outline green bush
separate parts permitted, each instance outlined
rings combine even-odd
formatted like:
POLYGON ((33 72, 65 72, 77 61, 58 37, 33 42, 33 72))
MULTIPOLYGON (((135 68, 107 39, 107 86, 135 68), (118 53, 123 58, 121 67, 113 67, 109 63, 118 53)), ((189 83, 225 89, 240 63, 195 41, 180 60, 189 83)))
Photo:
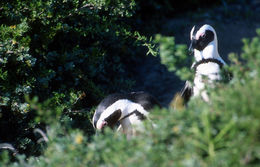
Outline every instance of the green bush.
MULTIPOLYGON (((0 19, 1 23, 0 30, 0 116, 1 137, 0 142, 8 142, 12 144, 22 152, 30 153, 34 152, 31 146, 35 144, 34 134, 32 134, 33 129, 37 127, 44 127, 52 115, 62 115, 54 113, 57 112, 51 106, 59 106, 63 110, 65 114, 78 121, 74 121, 73 127, 79 127, 84 128, 88 126, 89 135, 93 134, 93 131, 89 118, 92 113, 91 108, 95 105, 108 93, 124 90, 126 91, 130 89, 134 82, 130 77, 127 64, 142 49, 141 45, 145 43, 144 39, 137 38, 131 27, 127 22, 134 12, 135 6, 135 2, 126 0, 121 1, 117 0, 103 0, 99 1, 93 0, 89 1, 73 0, 55 1, 51 0, 43 1, 28 1, 15 0, 13 1, 0 1, 0 19), (41 113, 35 113, 36 109, 31 106, 29 100, 36 96, 38 98, 37 103, 48 103, 50 109, 45 108, 41 113), (80 110, 85 109, 85 112, 80 112, 75 114, 74 110, 80 110), (35 120, 36 116, 38 118, 42 117, 47 119, 35 120), (28 97, 26 102, 25 96, 28 97)), ((55 117, 57 122, 61 117, 55 117)))
POLYGON ((6 150, 0 152, 0 166, 172 166, 257 166, 260 161, 259 132, 260 117, 258 100, 260 96, 259 86, 260 76, 260 29, 257 36, 251 40, 244 40, 243 52, 240 57, 234 54, 229 55, 233 64, 228 68, 233 72, 233 80, 227 84, 219 84, 216 90, 210 90, 211 104, 205 104, 199 99, 193 99, 186 109, 178 111, 172 109, 156 110, 150 117, 157 126, 151 129, 150 122, 146 122, 148 130, 129 141, 124 135, 115 133, 107 129, 105 133, 94 135, 94 130, 91 124, 91 119, 94 108, 97 104, 106 94, 117 91, 128 90, 134 83, 128 69, 131 59, 135 59, 146 48, 148 54, 156 55, 159 51, 162 63, 171 71, 175 71, 181 78, 186 79, 191 77, 189 71, 190 61, 187 57, 187 47, 183 45, 175 45, 173 37, 164 37, 157 35, 154 40, 135 31, 136 25, 131 16, 146 15, 145 7, 150 6, 148 15, 155 10, 161 12, 173 11, 178 8, 182 11, 187 6, 199 5, 201 1, 190 1, 178 5, 172 2, 112 0, 92 0, 88 1, 74 0, 55 1, 51 0, 41 1, 17 0, 0 2, 0 134, 0 148, 7 142, 13 145, 18 153, 6 150), (154 50, 155 44, 159 46, 158 50, 154 50))
POLYGON ((175 72, 182 80, 186 80, 191 78, 190 65, 191 67, 192 60, 192 56, 186 56, 189 54, 187 46, 183 44, 176 44, 175 41, 174 37, 167 37, 157 34, 155 37, 155 42, 158 46, 158 51, 160 55, 161 64, 165 65, 170 72, 175 72))
POLYGON ((230 69, 233 73, 233 78, 231 82, 227 84, 218 84, 214 90, 210 90, 210 95, 211 103, 207 104, 198 98, 193 98, 189 103, 186 109, 179 110, 167 109, 159 110, 157 108, 151 116, 151 120, 157 125, 154 127, 150 126, 151 122, 146 122, 146 131, 130 140, 127 140, 125 136, 107 129, 104 134, 96 134, 91 140, 81 132, 77 130, 73 130, 68 133, 58 123, 46 131, 49 138, 46 149, 42 155, 36 158, 32 156, 26 160, 24 156, 18 154, 19 161, 11 164, 6 162, 2 165, 19 166, 125 166, 197 166, 258 166, 260 159, 259 135, 260 127, 260 115, 259 111, 260 105, 259 101, 260 95, 259 85, 260 81, 260 30, 258 30, 258 36, 250 40, 244 40, 243 52, 239 59, 237 55, 233 54, 230 55, 231 64, 230 69))

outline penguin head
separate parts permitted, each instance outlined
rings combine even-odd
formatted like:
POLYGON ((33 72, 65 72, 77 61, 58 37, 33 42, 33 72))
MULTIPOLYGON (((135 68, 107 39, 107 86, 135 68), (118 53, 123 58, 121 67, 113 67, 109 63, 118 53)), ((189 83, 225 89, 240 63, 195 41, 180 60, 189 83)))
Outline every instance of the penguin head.
POLYGON ((190 36, 191 44, 189 49, 195 52, 194 53, 194 54, 196 61, 198 61, 202 59, 213 58, 218 59, 219 57, 217 45, 217 36, 215 31, 213 27, 207 24, 204 24, 195 34, 195 25, 192 29, 190 33, 190 36))
POLYGON ((106 127, 114 128, 115 126, 118 122, 122 114, 121 110, 119 109, 117 110, 112 111, 110 110, 105 110, 99 115, 97 116, 99 117, 93 117, 93 124, 95 128, 99 130, 103 130, 106 127))

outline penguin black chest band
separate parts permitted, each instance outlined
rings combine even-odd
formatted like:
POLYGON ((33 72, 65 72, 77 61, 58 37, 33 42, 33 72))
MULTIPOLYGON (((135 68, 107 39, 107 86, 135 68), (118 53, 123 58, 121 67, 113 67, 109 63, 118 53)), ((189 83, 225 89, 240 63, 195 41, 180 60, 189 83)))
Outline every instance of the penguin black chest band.
POLYGON ((218 64, 220 67, 221 68, 222 68, 224 64, 220 61, 216 59, 212 58, 207 58, 209 59, 203 59, 199 61, 196 63, 195 64, 192 68, 196 71, 198 66, 202 64, 210 63, 210 62, 218 64))

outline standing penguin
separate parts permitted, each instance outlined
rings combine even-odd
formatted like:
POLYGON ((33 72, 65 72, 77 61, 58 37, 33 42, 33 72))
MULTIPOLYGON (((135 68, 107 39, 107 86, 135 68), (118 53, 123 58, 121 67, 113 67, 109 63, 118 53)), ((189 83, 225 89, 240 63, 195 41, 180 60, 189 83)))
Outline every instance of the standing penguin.
POLYGON ((106 127, 115 128, 119 123, 119 128, 117 129, 122 129, 123 133, 125 133, 128 138, 136 132, 136 128, 140 127, 142 120, 146 119, 148 115, 150 110, 157 106, 161 107, 157 100, 151 95, 147 93, 143 92, 134 92, 126 94, 120 93, 112 94, 103 99, 98 106, 94 114, 93 119, 93 125, 97 130, 101 130, 106 127))
POLYGON ((191 29, 190 36, 191 44, 189 49, 194 53, 195 60, 191 68, 195 71, 195 75, 194 80, 192 85, 189 81, 186 81, 185 85, 181 93, 181 95, 185 102, 189 100, 191 96, 197 96, 201 95, 202 99, 207 102, 209 102, 209 97, 204 89, 206 83, 204 78, 206 78, 208 84, 212 85, 214 81, 222 80, 221 71, 222 67, 226 64, 220 56, 218 52, 218 46, 217 35, 213 27, 205 23, 194 35, 195 26, 191 29))

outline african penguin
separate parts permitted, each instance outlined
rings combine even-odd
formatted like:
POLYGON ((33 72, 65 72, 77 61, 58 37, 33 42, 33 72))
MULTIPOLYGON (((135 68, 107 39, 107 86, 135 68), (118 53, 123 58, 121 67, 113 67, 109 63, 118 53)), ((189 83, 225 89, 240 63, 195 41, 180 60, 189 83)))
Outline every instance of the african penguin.
POLYGON ((194 80, 192 85, 189 81, 186 81, 185 85, 181 93, 181 95, 186 103, 189 100, 191 96, 201 96, 204 101, 208 102, 209 98, 205 90, 205 84, 212 86, 214 81, 217 81, 222 79, 221 75, 221 71, 222 67, 226 64, 220 56, 218 52, 218 46, 217 35, 213 27, 205 23, 194 35, 195 26, 191 29, 190 36, 191 44, 189 50, 193 51, 194 56, 195 60, 191 67, 195 72, 194 80))
POLYGON ((119 128, 130 138, 135 132, 134 127, 140 125, 142 120, 146 119, 148 115, 150 110, 156 106, 161 107, 158 101, 151 95, 147 93, 143 92, 134 92, 130 93, 117 93, 109 95, 101 101, 94 113, 93 120, 93 126, 98 130, 102 130, 106 127, 115 128, 119 123, 119 128))

